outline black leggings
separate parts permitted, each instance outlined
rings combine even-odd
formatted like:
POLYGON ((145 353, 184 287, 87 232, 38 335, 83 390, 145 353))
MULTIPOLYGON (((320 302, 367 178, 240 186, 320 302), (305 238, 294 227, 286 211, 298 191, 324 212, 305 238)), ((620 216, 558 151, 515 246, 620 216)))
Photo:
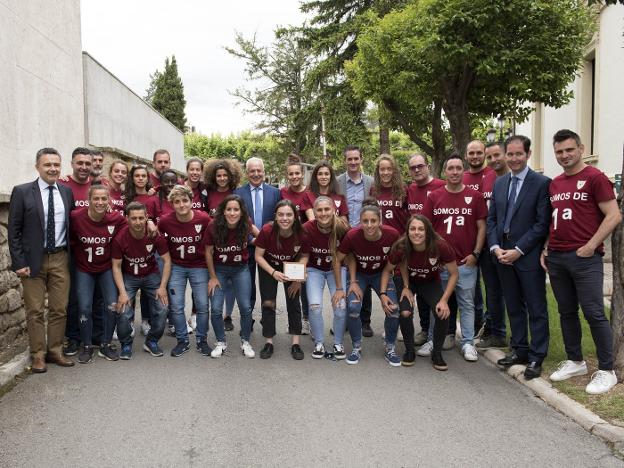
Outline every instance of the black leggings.
MULTIPOLYGON (((441 282, 439 281, 417 282, 410 282, 409 287, 412 293, 424 301, 429 307, 434 318, 433 343, 433 352, 441 352, 444 341, 448 328, 448 319, 440 319, 435 310, 437 304, 442 297, 443 293, 441 282)), ((400 312, 400 328, 403 335, 406 351, 414 351, 414 336, 413 307, 407 299, 402 299, 399 304, 400 312), (405 317, 404 312, 409 312, 409 315, 405 317)), ((394 279, 397 290, 397 296, 400 297, 403 287, 403 283, 400 276, 395 276, 394 279)))
MULTIPOLYGON (((276 335, 276 301, 278 282, 268 273, 262 268, 258 266, 259 285, 262 307, 262 333, 265 338, 271 338, 276 335)), ((288 316, 289 334, 294 335, 300 335, 302 330, 300 295, 299 293, 290 299, 287 290, 291 283, 287 282, 283 283, 288 316)))

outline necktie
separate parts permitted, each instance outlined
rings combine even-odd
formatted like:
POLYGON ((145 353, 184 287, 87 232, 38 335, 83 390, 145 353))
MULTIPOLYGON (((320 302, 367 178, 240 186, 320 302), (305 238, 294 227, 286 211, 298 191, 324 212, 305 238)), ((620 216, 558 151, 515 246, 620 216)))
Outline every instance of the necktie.
POLYGON ((262 228, 262 199, 260 195, 260 186, 255 188, 254 217, 254 223, 259 229, 262 228))
POLYGON ((507 203, 507 207, 504 224, 504 233, 509 233, 510 229, 510 225, 511 219, 517 196, 518 177, 513 176, 511 180, 511 187, 507 203))
POLYGON ((46 243, 47 251, 50 252, 55 250, 55 220, 54 197, 54 186, 48 186, 49 193, 48 200, 48 211, 46 231, 46 243))

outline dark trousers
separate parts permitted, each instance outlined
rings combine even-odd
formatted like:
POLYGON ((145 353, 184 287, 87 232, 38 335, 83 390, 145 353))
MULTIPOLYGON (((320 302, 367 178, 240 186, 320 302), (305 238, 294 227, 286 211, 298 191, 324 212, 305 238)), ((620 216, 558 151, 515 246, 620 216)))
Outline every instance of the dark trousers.
MULTIPOLYGON (((545 281, 545 272, 538 264, 536 269, 528 270, 523 270, 514 265, 504 265, 497 262, 497 269, 501 284, 504 285, 503 292, 511 329, 511 341, 510 345, 520 358, 541 363, 547 355, 549 340, 549 329, 545 281), (528 330, 530 330, 531 341, 529 346, 528 330)), ((508 249, 514 246, 503 246, 508 249)))
MULTIPOLYGON (((276 335, 276 301, 278 285, 278 281, 272 278, 264 269, 260 268, 258 272, 260 293, 262 305, 262 333, 265 338, 271 338, 276 335)), ((291 298, 288 294, 288 288, 293 283, 287 282, 283 284, 287 307, 289 330, 289 334, 294 335, 300 335, 302 330, 300 299, 300 295, 298 294, 291 298)))
MULTIPOLYGON (((448 318, 443 320, 439 318, 434 309, 444 293, 440 281, 429 281, 427 282, 410 282, 410 290, 427 305, 429 310, 433 311, 432 314, 434 318, 433 343, 433 352, 441 352, 444 341, 448 328, 448 318)), ((399 305, 400 314, 399 319, 400 328, 403 335, 406 351, 414 351, 414 335, 413 308, 407 299, 402 299, 399 305), (409 312, 409 315, 405 316, 404 312, 409 312)), ((400 276, 395 276, 394 280, 397 291, 402 291, 404 285, 400 276)))
POLYGON ((372 301, 372 297, 371 288, 367 287, 363 292, 362 303, 360 314, 361 321, 363 325, 370 325, 371 321, 372 301))
POLYGON ((480 258, 480 266, 486 293, 486 304, 487 308, 485 316, 485 329, 489 331, 492 335, 504 338, 506 337, 505 310, 504 296, 496 265, 496 259, 492 254, 484 252, 480 258))
POLYGON ((255 247, 251 245, 248 249, 249 254, 248 265, 249 270, 251 279, 251 295, 250 302, 252 315, 255 306, 256 298, 256 271, 257 267, 255 259, 255 247))
POLYGON ((554 295, 557 301, 562 333, 567 356, 569 360, 578 361, 583 360, 581 341, 582 334, 578 311, 579 305, 589 325, 596 348, 600 370, 613 370, 613 336, 609 321, 604 313, 603 290, 603 264, 602 257, 598 254, 585 258, 577 256, 575 251, 561 252, 549 251, 547 258, 547 266, 554 295))
POLYGON ((416 297, 416 302, 418 310, 421 330, 427 333, 429 329, 430 323, 430 319, 431 309, 426 301, 418 294, 416 297))
POLYGON ((448 330, 447 334, 455 336, 456 332, 457 324, 457 317, 458 307, 456 297, 454 292, 449 299, 448 304, 450 311, 449 319, 448 330))
POLYGON ((305 284, 303 284, 300 292, 301 308, 302 314, 304 319, 308 320, 309 314, 309 307, 307 297, 307 293, 306 289, 305 284))

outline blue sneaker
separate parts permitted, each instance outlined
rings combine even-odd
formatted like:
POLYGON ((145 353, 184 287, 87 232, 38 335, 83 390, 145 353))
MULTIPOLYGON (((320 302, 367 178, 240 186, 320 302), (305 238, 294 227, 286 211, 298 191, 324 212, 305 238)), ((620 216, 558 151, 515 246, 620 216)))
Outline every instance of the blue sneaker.
POLYGON ((401 365, 401 361, 400 357, 396 354, 394 346, 387 348, 386 349, 385 354, 385 358, 388 363, 392 366, 399 366, 401 365))
POLYGON ((361 357, 361 349, 359 348, 354 348, 347 358, 346 359, 346 363, 352 365, 358 364, 361 357))
POLYGON ((172 349, 171 354, 172 357, 178 357, 190 350, 190 346, 188 341, 178 341, 175 347, 172 349))
POLYGON ((132 356, 132 345, 133 344, 130 343, 126 344, 122 344, 121 346, 120 359, 123 360, 130 360, 132 356))
POLYGON ((159 347, 157 342, 153 341, 146 341, 143 346, 143 350, 149 353, 153 356, 158 357, 163 356, 163 352, 161 348, 159 347))

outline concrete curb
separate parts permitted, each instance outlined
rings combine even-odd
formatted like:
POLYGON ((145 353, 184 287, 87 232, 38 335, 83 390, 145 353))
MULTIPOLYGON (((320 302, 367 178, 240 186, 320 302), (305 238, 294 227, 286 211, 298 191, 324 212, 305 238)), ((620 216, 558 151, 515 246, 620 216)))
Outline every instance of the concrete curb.
MULTIPOLYGON (((526 380, 523 375, 525 366, 515 365, 506 370, 507 374, 530 389, 545 402, 556 410, 573 420, 590 433, 601 438, 608 443, 624 457, 624 428, 612 425, 566 395, 556 389, 545 378, 538 378, 530 380, 526 380)), ((496 349, 490 349, 483 353, 484 357, 495 365, 497 361, 506 355, 503 351, 496 349)))
POLYGON ((17 355, 10 361, 1 366, 0 367, 0 391, 6 386, 12 384, 15 377, 23 373, 30 362, 30 352, 28 348, 27 350, 17 355))

